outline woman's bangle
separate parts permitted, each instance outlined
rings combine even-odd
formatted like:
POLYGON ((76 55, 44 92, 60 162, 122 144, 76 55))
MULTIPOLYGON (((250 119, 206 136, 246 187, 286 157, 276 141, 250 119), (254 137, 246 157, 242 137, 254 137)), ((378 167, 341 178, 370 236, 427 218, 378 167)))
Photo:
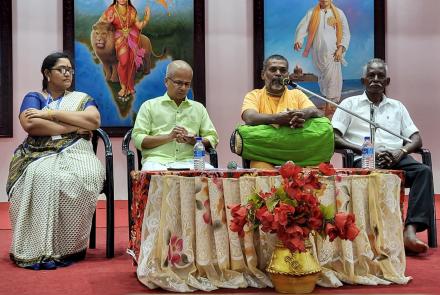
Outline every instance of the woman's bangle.
POLYGON ((406 155, 408 155, 408 151, 406 149, 402 147, 402 148, 399 149, 406 155))

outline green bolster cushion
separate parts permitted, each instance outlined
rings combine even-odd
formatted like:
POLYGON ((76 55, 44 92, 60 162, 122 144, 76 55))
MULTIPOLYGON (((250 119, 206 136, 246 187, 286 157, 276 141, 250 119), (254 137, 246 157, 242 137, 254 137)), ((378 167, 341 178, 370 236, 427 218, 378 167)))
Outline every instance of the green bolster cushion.
POLYGON ((326 117, 320 118, 313 118, 306 121, 303 128, 291 128, 286 126, 282 126, 277 128, 270 125, 260 125, 256 126, 242 125, 237 128, 232 135, 230 145, 232 152, 242 156, 244 159, 262 161, 277 165, 281 165, 290 160, 296 164, 302 166, 314 166, 324 162, 329 162, 334 152, 334 137, 332 125, 326 117))

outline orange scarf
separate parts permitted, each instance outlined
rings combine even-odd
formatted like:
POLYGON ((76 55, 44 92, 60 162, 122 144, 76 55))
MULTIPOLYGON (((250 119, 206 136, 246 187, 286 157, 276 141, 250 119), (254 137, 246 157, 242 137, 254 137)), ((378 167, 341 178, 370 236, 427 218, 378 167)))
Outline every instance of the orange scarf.
MULTIPOLYGON (((320 21, 320 11, 321 9, 319 3, 314 9, 312 13, 311 19, 309 23, 308 30, 308 38, 306 46, 303 53, 304 58, 308 56, 308 55, 317 31, 320 21)), ((337 46, 341 43, 342 39, 342 24, 339 13, 335 5, 331 2, 330 7, 336 20, 335 24, 332 26, 336 26, 336 35, 337 39, 336 44, 337 46)))

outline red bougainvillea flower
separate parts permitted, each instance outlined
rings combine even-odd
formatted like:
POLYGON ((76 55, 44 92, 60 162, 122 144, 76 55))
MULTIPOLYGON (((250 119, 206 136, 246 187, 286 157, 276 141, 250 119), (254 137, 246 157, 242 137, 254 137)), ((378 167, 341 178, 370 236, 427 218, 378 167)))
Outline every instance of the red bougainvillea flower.
POLYGON ((335 225, 339 232, 339 237, 343 239, 350 239, 348 240, 352 241, 355 239, 358 234, 360 230, 357 227, 355 223, 355 217, 353 214, 349 213, 337 213, 335 216, 335 225))
POLYGON ((278 225, 274 220, 274 215, 268 211, 267 206, 264 206, 256 210, 256 214, 255 215, 262 225, 262 230, 266 232, 272 232, 278 229, 278 225))
POLYGON ((296 209, 292 206, 284 203, 281 203, 279 206, 274 209, 274 213, 275 219, 276 222, 283 226, 286 226, 288 221, 288 214, 294 214, 295 210, 296 209))
POLYGON ((272 187, 270 191, 268 192, 264 192, 260 191, 258 194, 261 198, 265 200, 270 197, 274 196, 277 190, 275 187, 272 187))
POLYGON ((359 231, 355 224, 355 219, 353 214, 342 213, 334 214, 334 209, 321 205, 317 196, 324 187, 319 178, 323 175, 335 175, 335 170, 331 164, 319 164, 319 170, 305 170, 292 162, 288 162, 279 169, 282 180, 282 184, 280 188, 272 187, 270 191, 255 193, 248 197, 247 204, 243 205, 236 204, 228 206, 231 211, 232 218, 229 226, 232 231, 237 232, 240 236, 244 235, 243 227, 248 222, 256 228, 261 225, 261 231, 275 233, 281 242, 292 251, 305 252, 305 240, 309 238, 309 234, 313 231, 329 236, 331 242, 337 237, 353 240, 358 235, 359 231))
POLYGON ((284 178, 296 178, 297 174, 301 172, 302 170, 303 169, 299 166, 297 166, 291 161, 289 161, 280 167, 279 171, 280 175, 284 178))
POLYGON ((167 258, 169 263, 174 266, 174 265, 178 264, 181 260, 181 253, 183 249, 183 240, 174 235, 170 238, 168 253, 168 257, 167 258))
POLYGON ((232 218, 230 226, 231 231, 236 232, 242 237, 244 234, 243 228, 247 221, 246 217, 249 210, 245 207, 243 207, 239 204, 232 204, 227 206, 227 208, 231 210, 231 214, 232 218))
POLYGON ((332 164, 330 163, 321 163, 318 167, 319 171, 323 174, 327 176, 335 175, 336 173, 336 172, 332 164))
POLYGON ((327 223, 325 227, 325 234, 329 237, 329 241, 332 242, 337 236, 338 238, 338 230, 333 224, 329 223, 327 223))
POLYGON ((304 252, 305 250, 305 242, 303 237, 297 236, 295 236, 285 241, 283 241, 285 246, 291 250, 291 251, 295 251, 304 252))
POLYGON ((210 208, 210 204, 209 199, 208 199, 204 201, 205 213, 203 215, 203 219, 206 224, 212 224, 211 212, 210 208))
POLYGON ((312 210, 312 215, 309 220, 309 224, 312 230, 317 230, 322 227, 323 223, 323 215, 319 207, 314 207, 312 210))
POLYGON ((284 188, 286 193, 290 198, 298 201, 302 200, 302 190, 293 183, 291 186, 289 182, 284 188))

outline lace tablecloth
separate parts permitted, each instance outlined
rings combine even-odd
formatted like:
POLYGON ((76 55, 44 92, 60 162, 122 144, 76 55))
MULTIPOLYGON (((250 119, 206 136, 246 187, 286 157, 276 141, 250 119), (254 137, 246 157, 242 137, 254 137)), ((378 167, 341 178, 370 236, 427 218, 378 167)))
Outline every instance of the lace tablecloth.
MULTIPOLYGON (((239 170, 231 171, 217 171, 189 172, 133 172, 133 201, 131 213, 132 225, 129 250, 138 261, 137 275, 140 281, 150 288, 160 287, 169 291, 188 292, 197 289, 208 291, 219 288, 272 287, 271 281, 264 271, 274 247, 275 237, 261 231, 245 230, 244 239, 229 230, 230 212, 226 205, 245 201, 245 197, 257 190, 269 191, 271 187, 279 185, 281 180, 276 171, 239 170)), ((332 243, 319 237, 314 238, 315 253, 323 269, 318 285, 332 287, 341 286, 343 282, 353 284, 365 284, 369 285, 394 283, 405 284, 411 279, 404 275, 406 265, 402 233, 403 228, 400 207, 402 173, 398 171, 369 171, 358 169, 339 169, 337 175, 319 179, 326 185, 318 197, 323 205, 336 204, 337 211, 352 212, 356 215, 356 223, 361 232, 353 242, 337 239, 332 243)))

